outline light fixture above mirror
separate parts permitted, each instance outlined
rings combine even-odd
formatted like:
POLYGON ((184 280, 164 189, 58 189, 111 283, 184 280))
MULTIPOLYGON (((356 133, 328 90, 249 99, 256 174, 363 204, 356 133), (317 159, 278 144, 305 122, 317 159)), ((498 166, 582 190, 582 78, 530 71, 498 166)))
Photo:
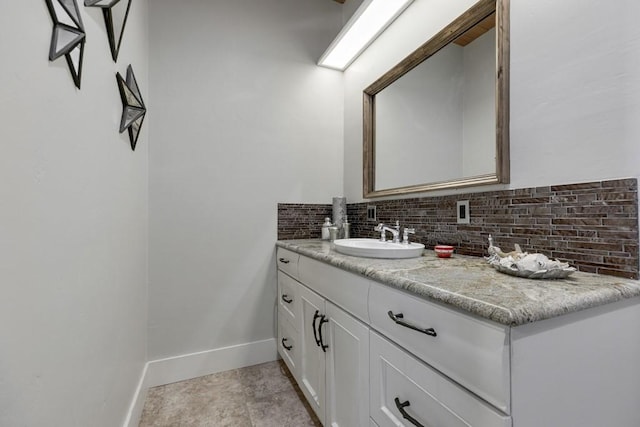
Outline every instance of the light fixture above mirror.
POLYGON ((317 65, 342 71, 346 69, 414 0, 364 0, 319 60, 317 65))

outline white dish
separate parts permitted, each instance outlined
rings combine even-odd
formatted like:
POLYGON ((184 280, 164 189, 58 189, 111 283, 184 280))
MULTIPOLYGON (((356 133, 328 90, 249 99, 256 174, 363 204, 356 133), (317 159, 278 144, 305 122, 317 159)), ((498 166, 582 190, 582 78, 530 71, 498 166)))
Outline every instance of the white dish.
POLYGON ((389 242, 391 241, 382 242, 376 239, 357 238, 359 239, 340 239, 334 241, 336 251, 348 255, 372 258, 400 259, 407 258, 421 257, 425 246, 419 243, 412 243, 406 244, 389 242))

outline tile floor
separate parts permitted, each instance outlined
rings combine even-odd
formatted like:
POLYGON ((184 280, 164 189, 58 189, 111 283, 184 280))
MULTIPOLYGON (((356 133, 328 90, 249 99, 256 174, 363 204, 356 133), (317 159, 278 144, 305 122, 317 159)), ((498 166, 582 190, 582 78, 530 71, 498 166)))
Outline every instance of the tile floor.
POLYGON ((227 426, 242 427, 321 427, 321 424, 304 398, 300 390, 283 362, 277 361, 224 372, 152 388, 148 393, 139 427, 223 427, 227 426))

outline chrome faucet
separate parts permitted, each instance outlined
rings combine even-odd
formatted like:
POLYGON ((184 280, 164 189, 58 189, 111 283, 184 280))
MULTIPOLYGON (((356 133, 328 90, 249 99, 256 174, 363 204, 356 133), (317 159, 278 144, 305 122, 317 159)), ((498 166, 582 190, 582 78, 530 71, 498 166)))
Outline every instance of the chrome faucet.
POLYGON ((405 244, 409 244, 409 234, 415 234, 415 228, 410 228, 404 227, 403 232, 403 239, 402 243, 405 244))
POLYGON ((390 227, 380 222, 374 229, 374 231, 381 232, 380 242, 386 242, 386 232, 391 232, 393 237, 393 243, 400 243, 399 235, 400 231, 399 221, 396 221, 396 225, 394 227, 390 227))

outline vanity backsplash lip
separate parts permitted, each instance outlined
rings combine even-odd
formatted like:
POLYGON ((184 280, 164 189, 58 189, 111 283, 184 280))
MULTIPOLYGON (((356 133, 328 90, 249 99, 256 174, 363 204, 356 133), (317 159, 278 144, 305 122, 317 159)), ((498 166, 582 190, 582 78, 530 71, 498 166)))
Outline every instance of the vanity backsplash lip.
POLYGON ((640 281, 609 276, 578 272, 564 280, 534 280, 508 276, 498 272, 487 264, 483 258, 459 255, 446 259, 439 258, 431 251, 425 251, 425 256, 419 258, 390 260, 362 258, 344 255, 333 250, 329 242, 313 239, 297 240, 280 240, 276 242, 278 246, 347 271, 367 277, 380 283, 406 291, 416 296, 441 303, 492 321, 509 326, 518 326, 635 297, 640 297, 640 281))

